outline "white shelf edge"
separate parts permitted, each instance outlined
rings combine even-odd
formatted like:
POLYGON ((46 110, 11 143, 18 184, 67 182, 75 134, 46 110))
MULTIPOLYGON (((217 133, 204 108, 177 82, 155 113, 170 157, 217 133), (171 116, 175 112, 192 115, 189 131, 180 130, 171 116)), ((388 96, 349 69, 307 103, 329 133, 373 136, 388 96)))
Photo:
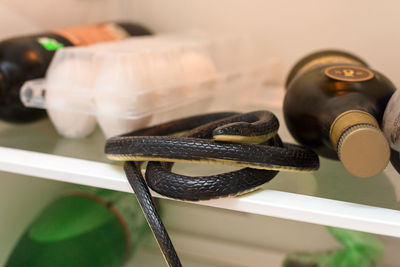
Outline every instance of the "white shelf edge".
MULTIPOLYGON (((268 216, 317 224, 344 228, 391 236, 400 237, 400 211, 377 207, 298 194, 271 190, 261 190, 250 194, 235 198, 228 198, 190 203, 268 216)), ((0 147, 0 170, 8 172, 66 182, 98 187, 127 192, 133 192, 126 178, 121 166, 66 157, 9 148, 0 147)), ((154 197, 163 197, 153 192, 154 197)))

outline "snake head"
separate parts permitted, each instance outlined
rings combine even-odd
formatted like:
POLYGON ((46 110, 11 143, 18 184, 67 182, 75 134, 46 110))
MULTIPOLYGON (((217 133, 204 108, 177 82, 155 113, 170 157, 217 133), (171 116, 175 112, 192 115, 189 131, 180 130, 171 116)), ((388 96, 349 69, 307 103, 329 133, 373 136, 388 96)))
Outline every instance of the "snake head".
POLYGON ((213 140, 219 141, 239 143, 258 144, 263 143, 269 140, 276 135, 278 129, 271 129, 271 131, 265 131, 259 132, 257 126, 251 123, 243 122, 238 122, 229 124, 216 128, 213 132, 213 140))
POLYGON ((256 111, 251 113, 243 114, 236 117, 239 121, 235 121, 218 127, 213 130, 213 136, 214 140, 220 141, 240 143, 247 143, 256 144, 265 142, 274 136, 275 136, 279 127, 279 123, 276 117, 272 113, 264 111, 256 111))
POLYGON ((255 136, 255 131, 254 133, 255 128, 251 123, 245 122, 235 122, 227 124, 226 124, 217 128, 213 130, 213 136, 222 135, 226 135, 245 136, 255 136))

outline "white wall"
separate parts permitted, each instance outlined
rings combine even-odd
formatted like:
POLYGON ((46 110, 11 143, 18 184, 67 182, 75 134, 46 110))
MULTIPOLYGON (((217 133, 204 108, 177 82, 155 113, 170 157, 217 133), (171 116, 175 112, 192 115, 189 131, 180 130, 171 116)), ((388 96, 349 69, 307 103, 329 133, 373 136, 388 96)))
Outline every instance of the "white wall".
POLYGON ((117 18, 121 12, 122 6, 122 2, 110 0, 65 0, 61 1, 43 0, 0 0, 0 15, 1 19, 0 32, 0 39, 15 35, 26 34, 34 32, 68 26, 101 21, 108 21, 117 18))
POLYGON ((358 0, 349 1, 345 0, 328 1, 308 0, 301 1, 287 0, 217 0, 188 1, 174 0, 135 0, 131 14, 136 19, 157 31, 166 31, 193 28, 203 28, 222 31, 232 31, 255 34, 268 39, 268 48, 271 54, 280 57, 282 64, 281 81, 296 59, 316 49, 329 48, 339 48, 348 50, 356 53, 369 62, 371 66, 384 73, 400 87, 400 78, 398 64, 400 60, 400 2, 393 0, 384 1, 358 0))

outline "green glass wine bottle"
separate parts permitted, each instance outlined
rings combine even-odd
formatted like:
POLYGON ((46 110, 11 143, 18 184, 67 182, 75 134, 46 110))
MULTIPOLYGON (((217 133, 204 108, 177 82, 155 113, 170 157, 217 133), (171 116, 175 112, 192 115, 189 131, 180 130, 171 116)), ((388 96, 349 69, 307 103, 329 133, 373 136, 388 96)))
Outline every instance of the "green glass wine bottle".
POLYGON ((57 199, 45 208, 27 229, 13 250, 6 263, 7 267, 19 266, 42 267, 52 266, 63 267, 79 266, 108 267, 121 266, 134 251, 140 241, 149 230, 145 219, 142 215, 140 208, 134 195, 102 189, 86 188, 75 193, 67 194, 57 199))

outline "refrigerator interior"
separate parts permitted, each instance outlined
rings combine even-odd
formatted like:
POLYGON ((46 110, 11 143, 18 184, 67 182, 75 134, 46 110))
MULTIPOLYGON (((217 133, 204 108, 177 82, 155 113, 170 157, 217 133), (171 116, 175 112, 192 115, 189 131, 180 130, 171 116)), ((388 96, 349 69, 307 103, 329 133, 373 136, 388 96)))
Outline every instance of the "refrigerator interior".
MULTIPOLYGON (((400 59, 400 32, 398 12, 400 3, 393 0, 384 3, 368 1, 347 1, 325 2, 313 0, 307 1, 261 1, 228 0, 214 1, 108 0, 69 0, 61 1, 39 0, 24 1, 20 0, 1 0, 0 5, 0 14, 2 21, 0 32, 1 39, 55 28, 101 21, 120 20, 131 20, 141 23, 156 32, 163 32, 192 29, 203 29, 219 32, 235 32, 259 37, 271 57, 277 60, 275 86, 266 89, 257 105, 261 106, 268 102, 269 90, 281 90, 270 93, 282 97, 285 76, 292 64, 300 57, 317 49, 330 48, 340 48, 356 53, 366 60, 372 67, 384 73, 399 87, 400 81, 396 64, 400 59)), ((165 211, 164 221, 185 266, 279 266, 287 252, 298 250, 317 250, 337 248, 339 244, 329 234, 324 227, 325 223, 318 224, 304 222, 300 212, 298 218, 294 215, 287 219, 265 215, 261 212, 245 212, 236 207, 219 208, 222 204, 211 204, 199 205, 169 200, 162 200, 165 211)), ((399 198, 400 184, 397 174, 390 165, 384 174, 365 182, 347 177, 342 169, 338 169, 336 180, 324 179, 324 170, 311 178, 291 174, 274 180, 262 189, 292 192, 319 197, 324 199, 345 201, 350 207, 353 203, 382 208, 387 212, 400 210, 399 198)), ((42 208, 61 193, 71 188, 73 184, 53 180, 45 175, 41 178, 5 172, 5 163, 1 161, 0 195, 0 266, 2 266, 16 241, 26 226, 42 208)), ((16 126, 0 122, 0 145, 25 150, 71 157, 76 153, 82 153, 79 158, 104 163, 101 145, 105 139, 98 133, 83 141, 69 141, 59 137, 48 120, 22 126, 16 126), (37 144, 43 143, 45 147, 32 147, 30 139, 24 137, 31 134, 37 144)), ((165 266, 161 254, 156 247, 143 247, 126 266, 165 266)), ((400 258, 397 252, 400 246, 399 234, 379 235, 386 248, 384 266, 397 266, 400 258)), ((324 161, 322 165, 330 170, 340 168, 339 164, 324 161)), ((378 229, 372 232, 383 233, 378 229)))

